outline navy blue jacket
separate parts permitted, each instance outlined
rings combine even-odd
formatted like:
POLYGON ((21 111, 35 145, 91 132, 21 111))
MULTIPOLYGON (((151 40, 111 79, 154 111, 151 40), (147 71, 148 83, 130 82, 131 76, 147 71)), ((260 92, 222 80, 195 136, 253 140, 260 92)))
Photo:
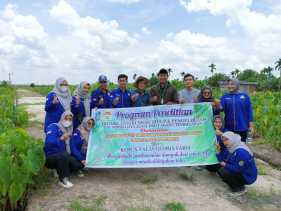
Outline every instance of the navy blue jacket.
POLYGON ((64 152, 66 152, 66 147, 65 142, 60 140, 60 137, 64 134, 56 124, 52 124, 47 127, 47 129, 46 136, 44 146, 44 150, 46 157, 56 154, 64 152))
POLYGON ((86 160, 86 154, 81 151, 83 144, 84 141, 81 136, 80 130, 76 129, 73 134, 73 135, 70 140, 71 155, 75 157, 76 159, 80 161, 85 160, 86 160))
POLYGON ((55 104, 53 104, 53 100, 56 95, 54 92, 51 92, 47 95, 46 99, 45 108, 46 114, 45 119, 44 130, 46 134, 47 128, 50 124, 59 122, 61 116, 65 110, 64 109, 60 102, 55 104))
POLYGON ((217 157, 220 162, 224 161, 226 164, 225 169, 231 172, 240 173, 242 174, 247 184, 251 184, 255 182, 257 178, 257 174, 258 174, 254 158, 249 152, 244 149, 240 148, 239 148, 232 153, 231 153, 227 150, 221 151, 221 153, 217 154, 217 157))
POLYGON ((135 107, 139 107, 148 106, 149 104, 150 96, 149 98, 149 93, 145 91, 143 94, 138 91, 139 90, 134 90, 132 93, 132 95, 136 94, 137 92, 139 95, 136 101, 136 102, 133 103, 134 108, 135 107))
POLYGON ((242 132, 243 131, 247 131, 249 127, 249 123, 253 121, 253 111, 251 103, 250 98, 246 93, 236 93, 232 94, 230 93, 226 93, 228 94, 224 94, 221 98, 221 105, 224 111, 225 115, 225 127, 227 130, 234 131, 242 132))
POLYGON ((114 108, 121 108, 132 107, 131 94, 132 93, 128 90, 127 90, 123 92, 120 88, 116 88, 118 89, 115 89, 111 92, 113 97, 113 102, 115 98, 116 100, 116 97, 119 97, 119 103, 118 101, 117 105, 113 105, 114 108))
POLYGON ((84 105, 84 99, 80 98, 80 103, 78 106, 76 102, 77 100, 74 95, 72 98, 71 107, 71 111, 73 114, 73 125, 74 129, 78 127, 81 123, 83 119, 86 115, 86 113, 84 105))
POLYGON ((96 107, 99 108, 112 108, 112 96, 110 92, 105 92, 101 91, 101 89, 99 88, 95 90, 94 90, 91 95, 91 109, 96 108, 96 107), (101 98, 105 99, 104 100, 104 104, 100 105, 98 103, 101 98))

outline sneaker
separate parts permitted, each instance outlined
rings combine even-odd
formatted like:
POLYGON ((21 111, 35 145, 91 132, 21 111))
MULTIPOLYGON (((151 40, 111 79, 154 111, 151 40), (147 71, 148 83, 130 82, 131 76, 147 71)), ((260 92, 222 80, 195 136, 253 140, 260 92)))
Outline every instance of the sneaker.
POLYGON ((238 190, 233 190, 230 194, 229 192, 229 196, 233 197, 237 197, 245 194, 247 191, 245 187, 241 187, 243 188, 239 188, 238 190))
POLYGON ((65 188, 71 188, 73 185, 69 180, 68 178, 63 178, 63 179, 59 181, 59 185, 65 188))
POLYGON ((85 176, 82 170, 80 170, 77 172, 77 176, 80 177, 84 177, 85 176))

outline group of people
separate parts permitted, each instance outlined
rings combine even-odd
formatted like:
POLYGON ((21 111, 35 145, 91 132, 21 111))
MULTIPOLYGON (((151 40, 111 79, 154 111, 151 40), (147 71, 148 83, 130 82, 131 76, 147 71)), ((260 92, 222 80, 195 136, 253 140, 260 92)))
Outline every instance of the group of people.
POLYGON ((245 143, 249 132, 253 133, 253 112, 250 97, 245 93, 239 91, 239 81, 231 78, 228 82, 228 92, 223 95, 220 99, 215 99, 213 95, 211 87, 204 87, 200 90, 193 88, 194 78, 193 74, 186 74, 183 78, 185 88, 179 91, 169 82, 169 73, 166 69, 162 69, 157 73, 159 83, 148 90, 149 84, 149 80, 143 76, 139 76, 134 83, 135 90, 128 89, 128 76, 124 74, 118 75, 118 88, 109 91, 107 77, 103 75, 99 76, 98 81, 99 87, 90 94, 91 84, 87 82, 81 82, 77 87, 75 91, 71 95, 67 80, 63 78, 57 79, 54 89, 47 96, 45 107, 46 115, 44 128, 46 135, 44 150, 46 157, 46 166, 57 171, 59 179, 59 184, 64 187, 68 188, 74 186, 69 180, 70 172, 78 172, 78 175, 83 176, 82 170, 85 165, 87 146, 90 132, 95 123, 94 119, 90 118, 92 109, 107 108, 117 108, 138 107, 152 105, 200 103, 205 102, 211 103, 213 109, 214 119, 214 127, 216 131, 218 143, 217 146, 217 156, 219 164, 207 166, 208 171, 217 172, 224 182, 228 184, 233 192, 240 193, 244 192, 246 184, 251 184, 257 179, 257 171, 252 152, 245 143), (224 122, 220 115, 221 111, 224 113, 224 122))

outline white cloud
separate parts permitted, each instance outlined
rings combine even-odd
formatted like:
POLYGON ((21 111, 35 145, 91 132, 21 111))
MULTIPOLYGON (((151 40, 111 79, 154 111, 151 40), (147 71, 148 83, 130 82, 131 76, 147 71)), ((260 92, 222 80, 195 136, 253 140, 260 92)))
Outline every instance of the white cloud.
POLYGON ((192 12, 205 11, 203 10, 208 11, 212 14, 215 15, 222 15, 226 14, 230 15, 234 13, 237 13, 242 10, 247 8, 252 4, 252 0, 190 0, 192 1, 184 0, 179 0, 180 4, 185 7, 188 11, 192 12))
MULTIPOLYGON (((223 67, 234 68, 239 60, 240 63, 242 57, 243 57, 232 43, 227 39, 223 37, 214 37, 199 33, 193 33, 187 30, 185 30, 175 34, 170 34, 166 40, 161 40, 159 48, 159 55, 162 61, 167 63, 167 65, 171 65, 175 64, 179 72, 183 71, 197 73, 197 76, 202 78, 209 73, 208 66, 211 63, 215 61, 219 67, 223 67)), ((218 71, 225 71, 225 69, 218 69, 218 71)))
MULTIPOLYGON (((208 11, 211 14, 217 16, 221 15, 226 17, 226 25, 229 29, 231 33, 237 33, 235 26, 240 26, 243 30, 245 37, 243 39, 247 41, 248 51, 248 55, 256 55, 252 57, 253 64, 258 65, 256 68, 261 68, 264 64, 268 65, 274 61, 280 56, 281 52, 280 46, 276 45, 281 39, 281 17, 280 13, 265 14, 251 10, 253 0, 189 0, 191 1, 183 0, 179 0, 180 4, 185 7, 188 12, 208 11)), ((276 1, 268 0, 275 8, 279 8, 276 5, 278 5, 276 1)), ((240 43, 241 51, 246 51, 240 43)))
POLYGON ((106 21, 90 16, 81 16, 71 4, 64 0, 60 0, 49 10, 50 20, 47 21, 60 25, 59 33, 49 34, 40 22, 33 15, 22 15, 16 5, 7 5, 4 10, 0 12, 0 51, 1 79, 9 72, 14 72, 14 76, 17 82, 53 83, 56 77, 63 75, 69 79, 72 84, 86 79, 93 83, 101 73, 108 75, 111 80, 115 81, 118 74, 124 72, 131 76, 135 73, 147 76, 163 67, 170 67, 174 69, 173 77, 180 77, 179 73, 183 71, 194 73, 197 77, 202 78, 209 74, 208 64, 215 63, 220 72, 228 73, 235 68, 260 68, 273 62, 281 53, 281 48, 277 45, 281 39, 280 13, 265 14, 250 10, 250 0, 245 1, 239 0, 235 1, 207 0, 189 1, 179 0, 188 12, 208 11, 213 15, 220 15, 224 17, 226 28, 233 34, 229 37, 225 36, 211 36, 207 34, 193 32, 187 29, 169 33, 163 38, 153 40, 153 36, 149 36, 153 29, 144 26, 132 34, 123 29, 115 19, 106 21), (243 39, 237 38, 238 33, 243 39))
POLYGON ((137 39, 124 30, 121 29, 117 21, 113 20, 109 21, 102 21, 93 17, 88 16, 86 17, 81 17, 70 4, 63 0, 62 0, 50 10, 50 16, 56 21, 64 25, 68 28, 67 32, 59 38, 55 39, 54 43, 52 46, 52 51, 64 65, 64 69, 75 74, 82 79, 88 74, 91 74, 93 79, 98 77, 102 70, 112 78, 119 74, 115 71, 128 71, 126 68, 125 61, 130 54, 128 52, 132 50, 137 43, 137 39), (78 70, 83 70, 83 75, 76 73, 78 70), (65 47, 61 48, 63 44, 65 47))
POLYGON ((69 32, 74 36, 80 38, 91 46, 93 44, 93 40, 96 43, 100 42, 99 46, 107 49, 111 49, 121 48, 125 45, 133 45, 137 41, 132 37, 124 30, 120 29, 119 24, 115 20, 109 21, 102 21, 98 19, 89 16, 85 17, 80 17, 76 11, 75 11, 66 1, 62 0, 50 10, 50 15, 58 21, 62 23, 69 27, 69 32))
POLYGON ((35 17, 30 15, 24 16, 18 13, 15 5, 8 4, 0 14, 0 51, 1 79, 7 79, 8 72, 16 72, 15 76, 18 81, 28 78, 30 79, 31 68, 37 68, 40 76, 40 70, 44 69, 46 66, 50 66, 53 63, 52 58, 48 51, 47 46, 47 34, 42 26, 35 17))

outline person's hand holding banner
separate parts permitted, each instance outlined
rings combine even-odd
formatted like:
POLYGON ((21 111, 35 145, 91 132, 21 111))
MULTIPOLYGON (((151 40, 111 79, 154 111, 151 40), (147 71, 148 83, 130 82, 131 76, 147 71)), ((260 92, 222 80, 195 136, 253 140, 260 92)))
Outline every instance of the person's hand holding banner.
POLYGON ((216 144, 216 150, 217 154, 221 152, 221 146, 218 144, 216 144))
POLYGON ((102 97, 100 97, 98 104, 101 105, 105 104, 104 103, 104 98, 102 97))
POLYGON ((136 102, 139 96, 139 93, 136 93, 132 95, 131 100, 134 102, 136 102))

